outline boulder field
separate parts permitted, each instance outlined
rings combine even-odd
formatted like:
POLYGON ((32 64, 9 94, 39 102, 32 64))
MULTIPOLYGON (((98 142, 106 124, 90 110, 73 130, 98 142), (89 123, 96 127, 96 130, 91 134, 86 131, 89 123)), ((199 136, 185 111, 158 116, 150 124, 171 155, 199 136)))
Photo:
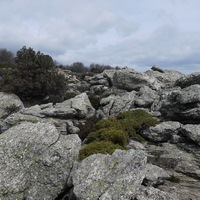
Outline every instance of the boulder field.
POLYGON ((137 72, 132 69, 106 70, 102 73, 84 77, 80 80, 76 79, 68 84, 69 90, 75 96, 57 104, 50 103, 26 107, 17 95, 0 92, 0 200, 7 200, 93 200, 187 200, 199 200, 200 196, 200 72, 186 75, 176 71, 159 69, 155 67, 145 73, 137 72), (80 138, 81 126, 95 119, 106 119, 122 112, 138 109, 138 108, 146 111, 160 122, 154 127, 143 127, 139 133, 145 140, 140 142, 131 138, 128 142, 126 150, 116 150, 111 154, 93 154, 83 160, 79 159, 79 150, 86 145, 80 138))

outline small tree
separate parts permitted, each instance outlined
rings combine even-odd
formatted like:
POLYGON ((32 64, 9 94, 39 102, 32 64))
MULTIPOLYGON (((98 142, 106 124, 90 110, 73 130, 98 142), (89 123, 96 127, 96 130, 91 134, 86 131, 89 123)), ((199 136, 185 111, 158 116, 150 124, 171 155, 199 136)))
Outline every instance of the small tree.
POLYGON ((1 66, 3 64, 12 64, 14 61, 14 56, 12 52, 7 50, 8 49, 0 48, 0 62, 1 66))
POLYGON ((17 52, 15 59, 16 67, 11 71, 5 75, 4 80, 3 90, 7 92, 11 92, 16 94, 23 100, 31 100, 29 99, 41 100, 47 97, 53 97, 55 102, 61 100, 66 88, 64 76, 59 74, 56 70, 53 59, 49 55, 45 55, 39 51, 36 53, 32 48, 28 48, 28 50, 25 46, 17 52))

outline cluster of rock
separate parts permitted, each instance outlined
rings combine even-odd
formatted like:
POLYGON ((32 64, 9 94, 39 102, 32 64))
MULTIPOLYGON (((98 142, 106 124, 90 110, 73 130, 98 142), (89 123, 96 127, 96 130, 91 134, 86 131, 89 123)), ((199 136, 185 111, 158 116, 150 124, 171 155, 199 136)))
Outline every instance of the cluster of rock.
POLYGON ((0 93, 0 199, 4 200, 43 199, 49 199, 64 200, 68 199, 87 200, 103 200, 116 199, 127 200, 131 199, 138 200, 152 200, 156 199, 171 200, 198 200, 200 195, 200 77, 200 73, 185 75, 176 71, 164 70, 155 67, 149 71, 140 73, 130 69, 114 70, 106 70, 100 74, 92 76, 87 76, 82 80, 73 79, 69 85, 76 96, 61 103, 36 105, 26 108, 18 97, 13 94, 0 93), (122 112, 138 108, 142 108, 160 120, 160 124, 143 130, 140 134, 147 140, 143 143, 130 139, 127 151, 117 150, 111 155, 95 154, 88 157, 80 162, 78 158, 82 143, 78 135, 80 130, 78 124, 85 122, 93 118, 106 118, 122 112), (95 110, 88 97, 98 97, 99 105, 95 110))

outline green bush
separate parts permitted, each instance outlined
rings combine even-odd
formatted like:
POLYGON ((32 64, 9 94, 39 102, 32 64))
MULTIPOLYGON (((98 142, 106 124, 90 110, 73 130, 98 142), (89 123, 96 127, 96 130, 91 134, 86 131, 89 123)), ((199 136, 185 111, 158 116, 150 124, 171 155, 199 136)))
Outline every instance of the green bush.
POLYGON ((142 129, 152 126, 154 126, 159 123, 156 119, 155 119, 149 114, 145 111, 141 109, 136 109, 138 110, 129 111, 121 113, 119 113, 116 117, 116 119, 120 121, 121 125, 123 130, 126 131, 130 138, 131 137, 132 137, 140 141, 144 141, 144 138, 137 133, 142 129))
POLYGON ((107 128, 113 128, 117 130, 118 129, 122 129, 122 126, 120 122, 114 117, 108 117, 110 118, 99 121, 96 125, 97 130, 98 129, 107 128))
POLYGON ((110 141, 114 143, 115 144, 119 144, 121 146, 125 147, 127 144, 127 137, 126 133, 122 130, 118 130, 110 128, 103 128, 99 130, 98 130, 95 132, 89 134, 87 138, 87 143, 90 143, 94 141, 110 141))
POLYGON ((126 146, 128 142, 129 137, 137 140, 141 142, 145 141, 143 137, 139 135, 139 133, 142 129, 150 126, 154 126, 159 123, 159 122, 146 112, 144 110, 138 109, 138 110, 123 112, 124 113, 120 113, 115 117, 110 117, 110 118, 99 121, 96 125, 96 129, 93 133, 88 134, 86 142, 90 144, 87 146, 80 150, 80 158, 81 160, 86 157, 92 154, 99 153, 111 153, 116 149, 125 149, 126 146), (113 145, 117 145, 118 146, 113 146, 113 145), (108 146, 105 145, 107 144, 108 146))
POLYGON ((149 114, 145 111, 141 109, 136 109, 138 110, 129 111, 121 113, 120 113, 115 117, 122 122, 125 120, 129 120, 134 128, 137 129, 145 128, 147 127, 154 126, 159 123, 156 119, 155 119, 149 114))
POLYGON ((15 58, 15 67, 9 70, 9 73, 4 74, 3 80, 2 91, 14 93, 19 96, 22 100, 26 101, 30 101, 32 99, 38 99, 43 100, 48 97, 50 101, 56 101, 54 102, 62 101, 64 93, 66 89, 65 79, 63 75, 59 74, 55 66, 53 59, 49 55, 45 55, 39 52, 35 52, 32 48, 23 47, 21 50, 17 51, 17 54, 15 58))
POLYGON ((80 132, 78 134, 81 140, 84 140, 91 132, 95 132, 97 130, 95 126, 95 124, 100 120, 97 118, 93 117, 89 119, 86 119, 88 120, 84 123, 79 123, 78 126, 79 130, 80 128, 80 132))
POLYGON ((101 153, 104 154, 112 154, 116 149, 120 149, 124 150, 125 148, 117 144, 115 144, 109 141, 96 141, 94 142, 93 142, 89 144, 80 150, 79 155, 79 159, 82 160, 87 157, 93 154, 101 153))

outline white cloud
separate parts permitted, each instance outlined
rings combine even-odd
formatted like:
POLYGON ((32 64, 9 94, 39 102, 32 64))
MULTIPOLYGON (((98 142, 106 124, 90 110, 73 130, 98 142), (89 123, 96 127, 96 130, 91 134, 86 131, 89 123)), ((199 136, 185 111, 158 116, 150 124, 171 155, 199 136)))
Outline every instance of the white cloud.
POLYGON ((88 64, 92 62, 122 66, 128 66, 143 70, 150 67, 154 64, 167 68, 180 69, 181 71, 188 72, 194 70, 199 71, 200 59, 199 53, 200 48, 199 37, 200 30, 199 25, 200 15, 199 11, 200 7, 200 1, 196 0, 168 0, 170 1, 148 0, 139 1, 104 0, 59 0, 55 1, 51 0, 34 1, 30 0, 0 0, 0 47, 15 51, 19 49, 24 45, 32 47, 36 50, 49 54, 56 60, 65 64, 69 64, 76 61, 80 61, 88 64))

